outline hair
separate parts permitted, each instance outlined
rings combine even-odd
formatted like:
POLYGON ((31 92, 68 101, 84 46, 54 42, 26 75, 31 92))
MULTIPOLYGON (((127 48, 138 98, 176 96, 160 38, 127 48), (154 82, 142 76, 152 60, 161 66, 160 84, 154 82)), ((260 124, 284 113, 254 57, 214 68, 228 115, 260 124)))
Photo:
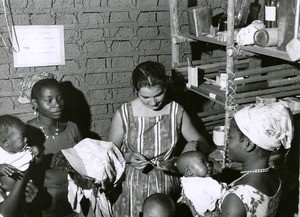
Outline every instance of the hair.
POLYGON ((9 115, 1 115, 0 118, 0 135, 2 136, 3 134, 8 135, 12 128, 13 128, 17 126, 20 127, 24 127, 26 126, 23 121, 22 122, 19 118, 9 115))
POLYGON ((54 86, 59 86, 59 82, 55 79, 54 78, 51 78, 47 79, 43 79, 36 82, 33 86, 31 92, 31 99, 38 99, 41 89, 45 87, 54 86))
POLYGON ((150 61, 146 61, 146 62, 141 63, 133 70, 132 77, 132 85, 136 91, 138 91, 143 87, 151 87, 156 85, 160 85, 164 88, 168 87, 167 86, 168 80, 168 76, 166 76, 165 68, 162 63, 150 61))
POLYGON ((149 196, 144 200, 142 208, 144 214, 145 207, 151 205, 153 206, 154 205, 162 207, 164 210, 168 210, 170 215, 171 216, 175 216, 176 211, 176 207, 174 201, 167 195, 163 193, 155 193, 149 196))

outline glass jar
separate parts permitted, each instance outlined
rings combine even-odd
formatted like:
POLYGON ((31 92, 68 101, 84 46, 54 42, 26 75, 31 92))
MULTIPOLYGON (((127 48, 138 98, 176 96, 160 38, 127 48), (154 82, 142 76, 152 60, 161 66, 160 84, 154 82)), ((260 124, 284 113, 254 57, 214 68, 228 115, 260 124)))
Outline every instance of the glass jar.
POLYGON ((277 26, 277 1, 275 0, 266 0, 265 3, 265 27, 268 28, 276 28, 277 26))

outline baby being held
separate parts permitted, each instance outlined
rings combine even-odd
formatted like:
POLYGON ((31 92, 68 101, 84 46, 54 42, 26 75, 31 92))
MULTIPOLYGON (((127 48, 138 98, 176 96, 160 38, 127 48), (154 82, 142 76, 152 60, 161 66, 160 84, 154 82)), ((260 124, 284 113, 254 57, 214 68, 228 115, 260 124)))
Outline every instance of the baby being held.
POLYGON ((212 169, 204 154, 198 151, 189 151, 181 154, 177 160, 177 167, 180 174, 184 176, 180 178, 182 189, 182 195, 178 202, 185 203, 190 207, 193 214, 202 216, 208 211, 214 211, 216 207, 218 200, 222 199, 225 194, 228 186, 224 183, 220 183, 212 178, 211 177, 212 169))
POLYGON ((32 147, 28 147, 27 140, 25 133, 26 129, 26 126, 19 118, 8 115, 2 115, 0 118, 0 182, 1 188, 6 192, 7 196, 15 184, 16 179, 20 179, 22 177, 22 173, 28 169, 30 162, 41 157, 41 153, 38 147, 34 146, 32 147))

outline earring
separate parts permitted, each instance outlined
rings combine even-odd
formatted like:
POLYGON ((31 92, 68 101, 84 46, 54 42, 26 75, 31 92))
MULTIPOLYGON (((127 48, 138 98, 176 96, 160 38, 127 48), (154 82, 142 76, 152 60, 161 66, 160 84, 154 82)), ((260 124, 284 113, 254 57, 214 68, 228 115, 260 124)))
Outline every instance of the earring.
POLYGON ((35 107, 33 107, 34 113, 33 111, 34 116, 37 116, 37 108, 35 107))

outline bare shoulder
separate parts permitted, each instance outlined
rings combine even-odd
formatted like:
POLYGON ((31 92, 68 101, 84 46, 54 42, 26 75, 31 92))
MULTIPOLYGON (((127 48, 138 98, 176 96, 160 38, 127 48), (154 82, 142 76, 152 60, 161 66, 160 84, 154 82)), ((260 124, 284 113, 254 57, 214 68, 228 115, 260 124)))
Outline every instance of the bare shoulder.
POLYGON ((222 209, 221 216, 224 217, 239 217, 246 216, 246 211, 244 206, 242 202, 238 196, 232 193, 229 193, 224 199, 222 205, 222 209))

